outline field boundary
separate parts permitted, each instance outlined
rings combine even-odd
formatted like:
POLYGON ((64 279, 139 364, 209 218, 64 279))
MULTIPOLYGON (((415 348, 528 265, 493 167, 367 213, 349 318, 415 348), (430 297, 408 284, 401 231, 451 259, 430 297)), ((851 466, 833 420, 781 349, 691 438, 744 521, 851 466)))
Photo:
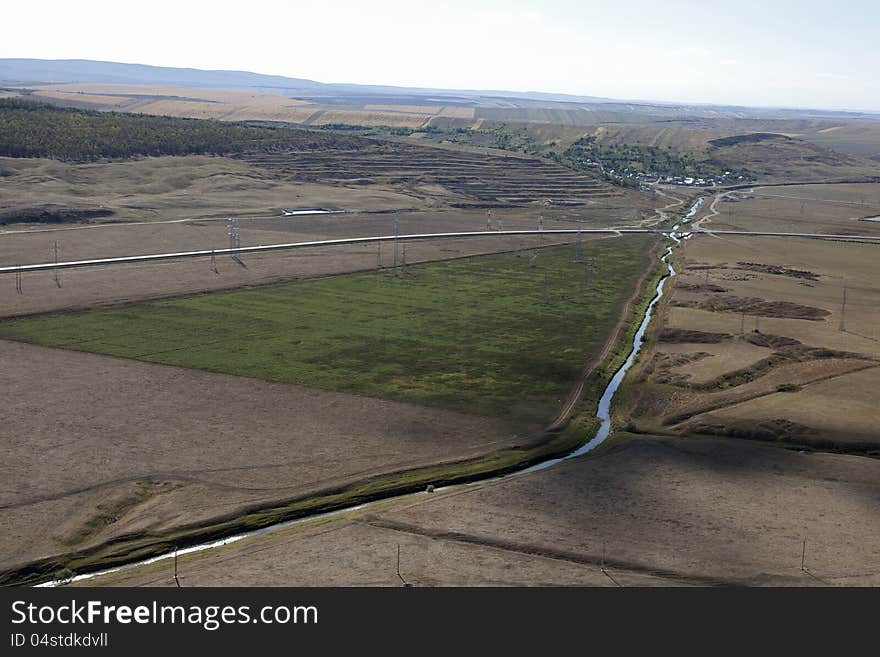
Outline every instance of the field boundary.
MULTIPOLYGON (((0 571, 0 585, 34 584, 124 565, 168 553, 174 550, 259 530, 282 523, 362 505, 371 502, 423 491, 430 485, 437 487, 473 482, 512 473, 542 462, 567 455, 585 442, 583 431, 576 431, 567 426, 571 413, 581 399, 586 381, 603 361, 594 360, 583 372, 569 397, 569 419, 559 425, 559 416, 539 438, 522 447, 506 448, 480 457, 446 462, 378 475, 305 495, 275 502, 249 505, 235 512, 222 515, 207 521, 183 526, 164 532, 144 531, 122 535, 104 543, 89 548, 45 558, 0 571)), ((631 295, 623 304, 616 327, 607 338, 601 354, 610 354, 615 361, 628 331, 622 330, 633 322, 633 308, 637 308, 650 290, 646 282, 655 278, 662 263, 655 258, 657 246, 652 244, 646 251, 645 261, 651 263, 639 278, 631 295)), ((609 368, 602 373, 601 379, 611 378, 615 369, 609 368)), ((593 408, 599 402, 591 399, 593 408)), ((590 421, 588 429, 596 424, 590 421)))

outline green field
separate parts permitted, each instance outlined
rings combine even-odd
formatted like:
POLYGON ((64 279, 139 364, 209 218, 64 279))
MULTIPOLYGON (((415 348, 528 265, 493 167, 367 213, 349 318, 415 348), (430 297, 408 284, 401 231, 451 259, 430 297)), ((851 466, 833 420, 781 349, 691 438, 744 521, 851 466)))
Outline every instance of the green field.
POLYGON ((21 318, 0 323, 0 338, 108 354, 148 361, 440 406, 478 414, 508 416, 518 420, 541 422, 551 417, 585 363, 600 350, 645 267, 645 254, 655 239, 644 235, 585 242, 581 263, 574 262, 574 245, 413 266, 403 273, 388 271, 340 276, 85 311, 21 318), (590 285, 586 262, 596 261, 594 282, 590 285))

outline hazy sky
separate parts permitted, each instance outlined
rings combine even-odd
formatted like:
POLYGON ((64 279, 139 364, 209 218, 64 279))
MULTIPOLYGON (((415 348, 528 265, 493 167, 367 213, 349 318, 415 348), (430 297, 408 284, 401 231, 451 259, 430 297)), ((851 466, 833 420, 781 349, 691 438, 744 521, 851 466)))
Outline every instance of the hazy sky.
POLYGON ((77 58, 200 68, 245 70, 332 82, 348 82, 453 88, 559 92, 620 98, 753 105, 864 109, 880 110, 880 0, 704 0, 616 0, 612 1, 568 0, 423 0, 185 1, 64 0, 59 2, 4 2, 0 57, 77 58))

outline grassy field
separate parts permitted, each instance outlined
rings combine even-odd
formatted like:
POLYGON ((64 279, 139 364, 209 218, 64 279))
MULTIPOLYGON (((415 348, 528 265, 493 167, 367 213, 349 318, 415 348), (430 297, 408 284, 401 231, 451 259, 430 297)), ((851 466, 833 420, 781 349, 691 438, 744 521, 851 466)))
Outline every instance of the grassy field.
POLYGON ((584 365, 601 348, 643 269, 651 238, 629 237, 584 244, 584 259, 596 258, 595 284, 589 287, 585 262, 574 263, 574 246, 482 257, 413 267, 399 275, 387 272, 343 276, 88 311, 19 319, 0 324, 0 337, 162 363, 444 407, 485 415, 511 415, 527 420, 548 419, 584 365))

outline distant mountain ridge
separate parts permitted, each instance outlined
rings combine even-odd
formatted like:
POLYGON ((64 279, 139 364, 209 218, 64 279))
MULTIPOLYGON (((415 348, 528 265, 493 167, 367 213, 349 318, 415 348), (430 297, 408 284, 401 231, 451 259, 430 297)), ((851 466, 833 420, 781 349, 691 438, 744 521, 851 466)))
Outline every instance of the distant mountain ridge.
POLYGON ((322 91, 332 96, 341 92, 384 95, 391 94, 419 95, 494 96, 541 101, 574 102, 610 102, 603 98, 552 93, 473 90, 457 90, 340 83, 323 83, 307 79, 262 74, 244 71, 224 70, 206 70, 87 60, 53 60, 0 58, 0 81, 34 83, 89 83, 156 85, 202 88, 252 89, 271 89, 320 95, 322 91))
POLYGON ((474 104, 477 99, 505 99, 540 105, 559 103, 575 106, 601 106, 606 109, 613 105, 634 113, 657 112, 665 114, 671 111, 707 118, 722 116, 779 118, 840 119, 876 119, 880 113, 836 110, 813 110, 806 108, 755 108, 742 106, 684 103, 642 100, 626 100, 556 93, 495 90, 465 90, 343 83, 324 83, 307 79, 232 70, 208 70, 77 59, 55 60, 12 58, 0 58, 0 84, 93 83, 246 90, 278 93, 283 95, 321 100, 335 99, 341 96, 359 97, 369 103, 380 97, 388 98, 395 97, 405 105, 408 99, 423 99, 431 103, 441 96, 444 104, 474 104))
POLYGON ((166 85, 171 86, 233 88, 269 87, 276 86, 281 87, 310 89, 320 87, 321 83, 310 80, 260 74, 243 71, 214 71, 186 68, 176 68, 124 63, 81 60, 0 59, 0 80, 29 82, 56 83, 86 82, 116 84, 166 85))

